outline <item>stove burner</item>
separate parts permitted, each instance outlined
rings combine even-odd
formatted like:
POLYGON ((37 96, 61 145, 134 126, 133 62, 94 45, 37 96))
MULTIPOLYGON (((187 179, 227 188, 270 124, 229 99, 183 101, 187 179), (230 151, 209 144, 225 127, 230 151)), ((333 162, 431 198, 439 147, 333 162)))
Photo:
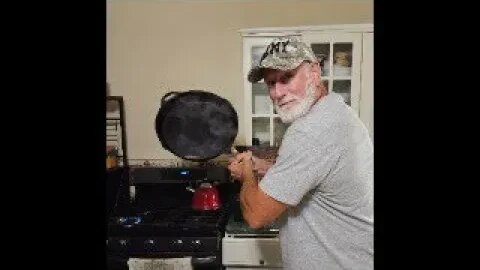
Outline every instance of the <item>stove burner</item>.
POLYGON ((128 216, 126 217, 119 217, 116 219, 116 223, 122 225, 126 226, 130 226, 138 224, 142 222, 142 217, 138 216, 128 216))
POLYGON ((125 213, 125 212, 113 217, 111 220, 113 224, 125 226, 131 226, 140 224, 151 223, 155 217, 154 213, 150 211, 147 211, 143 212, 129 212, 125 213))

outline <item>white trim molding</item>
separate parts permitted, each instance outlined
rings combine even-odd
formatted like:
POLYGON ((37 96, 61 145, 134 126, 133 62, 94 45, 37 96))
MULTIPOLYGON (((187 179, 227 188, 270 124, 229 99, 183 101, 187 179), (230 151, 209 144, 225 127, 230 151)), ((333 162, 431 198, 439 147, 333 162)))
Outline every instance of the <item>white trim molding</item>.
POLYGON ((335 32, 358 33, 373 32, 374 28, 373 24, 370 23, 366 24, 346 24, 326 25, 306 26, 284 27, 268 27, 252 28, 240 29, 239 31, 242 36, 259 36, 257 35, 266 36, 281 36, 293 34, 299 34, 303 32, 309 31, 324 32, 335 32))

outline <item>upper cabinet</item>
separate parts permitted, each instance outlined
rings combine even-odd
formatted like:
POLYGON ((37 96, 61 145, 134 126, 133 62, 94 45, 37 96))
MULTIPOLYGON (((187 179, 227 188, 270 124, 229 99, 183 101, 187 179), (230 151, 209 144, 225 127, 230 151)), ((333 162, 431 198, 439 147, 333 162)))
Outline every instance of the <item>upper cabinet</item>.
POLYGON ((321 78, 328 88, 329 92, 336 92, 343 96, 346 103, 352 107, 355 111, 359 112, 361 63, 362 59, 362 34, 358 33, 353 33, 327 34, 312 32, 306 32, 303 36, 303 40, 310 44, 317 57, 323 60, 321 78))
POLYGON ((336 92, 343 96, 345 102, 355 110, 368 129, 373 140, 373 25, 369 24, 353 25, 314 26, 287 28, 261 28, 241 30, 243 41, 243 61, 245 104, 245 125, 246 143, 273 146, 279 146, 287 125, 283 124, 276 113, 263 80, 256 83, 250 83, 247 79, 247 75, 251 67, 258 63, 265 47, 276 37, 283 36, 296 36, 310 45, 320 61, 322 66, 322 80, 330 92, 336 92))

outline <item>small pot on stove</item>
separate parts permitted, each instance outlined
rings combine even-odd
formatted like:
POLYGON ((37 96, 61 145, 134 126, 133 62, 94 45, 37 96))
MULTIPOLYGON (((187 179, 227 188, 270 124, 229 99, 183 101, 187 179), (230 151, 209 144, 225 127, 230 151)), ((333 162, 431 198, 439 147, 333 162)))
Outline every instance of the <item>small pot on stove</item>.
POLYGON ((218 190, 211 183, 205 182, 201 183, 199 187, 195 189, 188 187, 187 189, 193 192, 192 204, 192 208, 195 210, 204 211, 217 210, 221 208, 222 206, 218 190))

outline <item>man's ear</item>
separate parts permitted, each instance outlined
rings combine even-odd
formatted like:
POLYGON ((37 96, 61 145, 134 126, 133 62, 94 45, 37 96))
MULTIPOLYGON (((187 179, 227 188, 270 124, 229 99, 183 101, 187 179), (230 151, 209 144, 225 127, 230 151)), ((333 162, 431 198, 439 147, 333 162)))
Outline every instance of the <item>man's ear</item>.
POLYGON ((319 63, 313 63, 312 66, 312 70, 313 70, 319 74, 320 75, 321 68, 319 63))
POLYGON ((319 63, 313 63, 312 65, 312 69, 311 70, 316 84, 317 86, 320 82, 321 84, 321 68, 319 63))

